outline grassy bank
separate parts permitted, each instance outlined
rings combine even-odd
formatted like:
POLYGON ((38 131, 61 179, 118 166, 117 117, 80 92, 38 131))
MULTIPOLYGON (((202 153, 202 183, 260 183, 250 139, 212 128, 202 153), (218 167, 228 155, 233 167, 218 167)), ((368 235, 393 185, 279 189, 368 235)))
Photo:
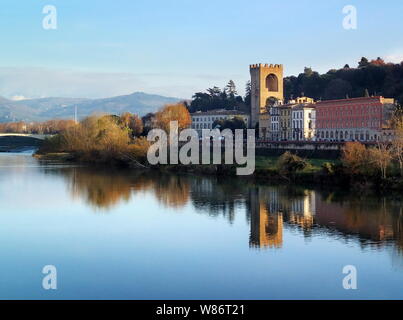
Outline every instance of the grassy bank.
MULTIPOLYGON (((368 148, 361 143, 345 143, 341 159, 319 159, 311 157, 305 158, 287 151, 281 155, 257 155, 254 174, 248 177, 239 177, 249 179, 279 181, 286 183, 303 182, 317 184, 330 184, 350 186, 356 186, 360 188, 398 189, 403 191, 403 159, 399 158, 403 154, 397 145, 380 144, 376 147, 368 148)), ((124 117, 108 116, 94 116, 85 119, 76 125, 45 141, 37 152, 35 156, 42 159, 71 161, 93 165, 118 166, 156 170, 222 176, 236 176, 236 165, 150 165, 147 160, 147 153, 151 145, 144 135, 134 134, 136 125, 127 126, 134 121, 124 121, 124 117)), ((199 154, 199 159, 203 158, 199 154)))
MULTIPOLYGON (((398 176, 394 176, 383 179, 376 175, 365 175, 359 174, 355 175, 351 175, 343 165, 341 160, 321 159, 302 159, 307 164, 303 169, 290 172, 280 167, 279 161, 280 157, 268 157, 258 156, 256 159, 256 165, 254 174, 250 176, 237 176, 240 179, 252 180, 256 182, 284 183, 289 184, 306 184, 324 187, 335 186, 342 186, 347 188, 362 189, 392 190, 403 191, 403 179, 398 176)), ((236 177, 236 165, 150 165, 145 160, 140 168, 162 172, 183 173, 201 175, 212 175, 220 177, 236 177)), ((56 160, 73 162, 78 163, 90 163, 86 161, 83 162, 81 157, 71 153, 60 152, 56 153, 34 154, 35 157, 42 160, 56 160)), ((119 167, 138 167, 137 162, 135 164, 130 157, 120 157, 111 162, 107 163, 108 167, 114 166, 119 167)), ((98 165, 105 166, 105 161, 89 162, 93 165, 98 165)))

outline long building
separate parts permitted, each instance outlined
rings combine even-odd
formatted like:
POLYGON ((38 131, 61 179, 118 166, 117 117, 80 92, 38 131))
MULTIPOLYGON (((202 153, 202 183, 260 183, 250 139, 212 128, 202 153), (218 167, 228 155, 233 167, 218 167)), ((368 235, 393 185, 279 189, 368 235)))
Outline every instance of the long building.
POLYGON ((236 110, 213 110, 206 112, 196 112, 191 114, 192 123, 191 127, 197 130, 200 136, 203 129, 214 129, 214 122, 218 120, 230 120, 235 118, 239 118, 245 122, 246 127, 249 127, 249 115, 244 112, 236 110))
POLYGON ((348 99, 322 101, 316 103, 316 141, 358 141, 367 142, 391 139, 392 135, 389 124, 391 118, 395 107, 394 100, 379 96, 375 97, 367 97, 348 99))

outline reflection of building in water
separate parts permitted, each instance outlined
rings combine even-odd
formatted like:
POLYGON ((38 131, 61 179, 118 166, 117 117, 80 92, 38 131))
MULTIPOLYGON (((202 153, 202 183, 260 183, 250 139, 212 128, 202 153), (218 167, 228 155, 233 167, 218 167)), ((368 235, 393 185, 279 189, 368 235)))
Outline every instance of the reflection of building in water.
POLYGON ((279 212, 271 214, 268 209, 268 203, 264 200, 267 200, 259 189, 250 189, 250 211, 251 219, 250 246, 261 248, 267 247, 274 248, 281 248, 283 241, 283 217, 279 212))
POLYGON ((284 217, 284 221, 290 224, 297 225, 305 229, 311 229, 314 223, 314 217, 316 213, 316 200, 315 191, 309 190, 305 190, 297 194, 291 195, 286 192, 282 189, 277 187, 269 187, 261 190, 260 193, 264 193, 265 195, 267 206, 270 214, 280 214, 284 217))
POLYGON ((288 223, 292 224, 296 224, 304 229, 311 229, 314 223, 314 219, 316 212, 316 201, 315 192, 311 190, 304 190, 303 195, 296 198, 290 200, 290 208, 288 218, 288 223))

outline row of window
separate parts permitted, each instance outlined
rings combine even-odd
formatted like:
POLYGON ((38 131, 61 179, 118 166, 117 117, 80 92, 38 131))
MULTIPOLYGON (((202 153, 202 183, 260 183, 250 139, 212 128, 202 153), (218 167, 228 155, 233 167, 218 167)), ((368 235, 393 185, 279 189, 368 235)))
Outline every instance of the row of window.
MULTIPOLYGON (((302 120, 293 120, 293 126, 292 128, 298 129, 302 129, 304 128, 302 120)), ((280 127, 279 124, 280 123, 272 123, 271 125, 272 131, 278 131, 280 127)), ((313 122, 311 121, 308 122, 308 127, 309 129, 313 129, 313 122)), ((281 128, 287 128, 286 123, 284 122, 281 123, 281 128)))
POLYGON ((194 122, 207 122, 219 120, 223 120, 227 118, 225 117, 226 118, 222 117, 221 117, 215 116, 217 117, 195 117, 191 120, 194 122))
POLYGON ((368 141, 377 140, 378 138, 377 134, 374 134, 372 137, 368 131, 364 132, 344 131, 334 131, 336 132, 330 131, 321 131, 317 133, 317 137, 320 139, 349 140, 355 140, 368 141))
POLYGON ((335 108, 317 109, 317 116, 334 117, 354 115, 372 114, 377 114, 381 111, 381 107, 373 106, 369 106, 371 107, 343 107, 335 108))
POLYGON ((381 125, 381 121, 377 120, 364 121, 362 120, 349 120, 345 121, 341 120, 329 120, 325 121, 318 121, 317 124, 318 128, 348 128, 365 127, 369 127, 373 128, 382 126, 381 125))
POLYGON ((212 123, 202 123, 200 124, 192 124, 192 128, 195 129, 213 129, 212 127, 212 123))

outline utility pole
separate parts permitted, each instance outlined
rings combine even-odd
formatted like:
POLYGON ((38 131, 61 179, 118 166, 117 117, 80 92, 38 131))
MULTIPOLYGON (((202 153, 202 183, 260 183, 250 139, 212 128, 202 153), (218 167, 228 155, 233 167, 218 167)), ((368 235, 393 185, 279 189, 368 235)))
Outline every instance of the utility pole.
POLYGON ((77 105, 75 105, 75 113, 74 118, 76 125, 78 123, 77 112, 77 105))

